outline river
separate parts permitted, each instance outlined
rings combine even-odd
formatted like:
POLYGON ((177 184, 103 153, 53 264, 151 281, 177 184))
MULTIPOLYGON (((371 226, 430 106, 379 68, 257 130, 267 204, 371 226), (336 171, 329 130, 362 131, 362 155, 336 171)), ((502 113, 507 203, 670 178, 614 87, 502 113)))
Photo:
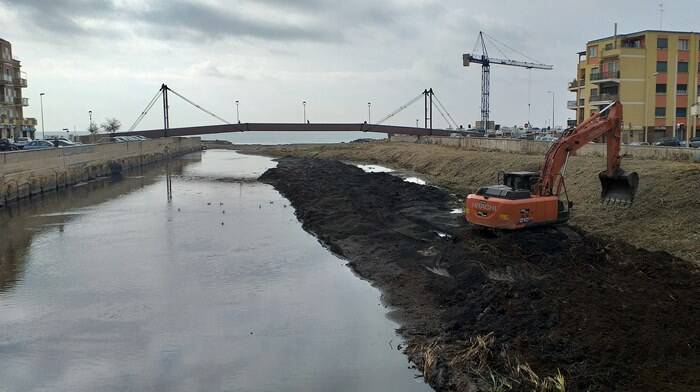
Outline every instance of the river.
POLYGON ((174 162, 173 202, 167 203, 162 165, 127 174, 122 179, 96 181, 0 210, 0 391, 410 391, 430 391, 396 348, 402 341, 393 331, 399 326, 385 316, 389 310, 382 305, 380 292, 353 274, 343 261, 321 246, 315 237, 303 230, 287 200, 270 186, 254 180, 275 163, 268 158, 240 155, 232 151, 208 151, 183 157, 174 162))

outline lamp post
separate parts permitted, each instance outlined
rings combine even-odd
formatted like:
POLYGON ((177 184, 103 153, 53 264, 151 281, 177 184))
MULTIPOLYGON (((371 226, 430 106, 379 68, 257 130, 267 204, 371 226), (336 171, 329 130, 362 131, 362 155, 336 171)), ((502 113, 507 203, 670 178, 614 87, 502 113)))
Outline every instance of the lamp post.
POLYGON ((367 103, 368 107, 368 124, 371 124, 371 102, 369 102, 367 103))
POLYGON ((554 130, 555 112, 555 95, 554 91, 547 91, 548 94, 549 92, 552 96, 552 111, 551 126, 551 130, 554 130))
POLYGON ((43 104, 43 96, 46 94, 42 92, 41 94, 40 92, 40 104, 41 112, 42 130, 42 139, 45 139, 45 127, 44 123, 43 104))
POLYGON ((236 106, 236 110, 237 122, 238 123, 240 124, 239 107, 239 100, 236 100, 235 102, 236 106))
POLYGON ((66 139, 70 140, 70 137, 69 130, 70 129, 66 128, 61 129, 66 132, 67 136, 66 139))
POLYGON ((420 127, 419 126, 419 119, 416 119, 416 128, 420 127))
MULTIPOLYGON (((644 142, 648 144, 648 109, 647 102, 649 101, 648 92, 649 88, 647 83, 646 91, 645 90, 646 95, 646 99, 644 101, 644 113, 645 111, 644 118, 644 142)), ((659 72, 655 72, 648 76, 647 78, 647 82, 653 77, 659 76, 659 72)))
POLYGON ((303 102, 302 100, 303 108, 303 122, 306 123, 307 123, 306 110, 306 106, 307 102, 304 100, 303 102))

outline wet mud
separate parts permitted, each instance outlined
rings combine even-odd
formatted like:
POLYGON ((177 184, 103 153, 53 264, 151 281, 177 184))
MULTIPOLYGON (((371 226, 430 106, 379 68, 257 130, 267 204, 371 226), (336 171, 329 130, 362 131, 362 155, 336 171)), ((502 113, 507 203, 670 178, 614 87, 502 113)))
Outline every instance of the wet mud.
POLYGON ((274 185, 291 203, 305 230, 314 233, 322 244, 347 260, 349 267, 383 291, 385 301, 393 306, 407 344, 402 349, 430 385, 439 391, 543 390, 596 391, 700 391, 700 272, 693 264, 663 252, 650 252, 616 240, 604 239, 564 225, 507 233, 480 232, 465 224, 461 215, 451 213, 460 200, 442 189, 408 182, 386 173, 366 173, 357 167, 330 160, 288 157, 279 159, 278 167, 265 172, 259 180, 274 185))

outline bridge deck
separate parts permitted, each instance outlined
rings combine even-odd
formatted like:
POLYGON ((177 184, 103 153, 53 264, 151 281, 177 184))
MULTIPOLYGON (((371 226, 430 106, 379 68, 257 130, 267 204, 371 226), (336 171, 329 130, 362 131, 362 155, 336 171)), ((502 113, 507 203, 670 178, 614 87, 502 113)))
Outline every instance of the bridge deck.
POLYGON ((277 132, 281 131, 298 132, 312 131, 317 132, 366 132, 423 136, 429 135, 442 136, 449 136, 453 131, 438 129, 431 129, 412 127, 357 123, 242 123, 237 124, 231 124, 173 128, 166 130, 160 129, 113 133, 113 136, 125 136, 138 135, 153 138, 169 136, 188 136, 210 134, 241 132, 277 132))

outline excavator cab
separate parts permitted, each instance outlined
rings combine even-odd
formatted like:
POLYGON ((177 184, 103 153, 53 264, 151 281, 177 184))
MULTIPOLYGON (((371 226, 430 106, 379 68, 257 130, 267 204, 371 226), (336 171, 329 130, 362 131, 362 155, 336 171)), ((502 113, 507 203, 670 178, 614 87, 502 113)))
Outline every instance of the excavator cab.
POLYGON ((625 206, 631 206, 635 197, 639 181, 639 175, 635 172, 629 172, 619 169, 614 175, 610 176, 606 170, 599 173, 599 178, 601 182, 601 201, 606 204, 611 204, 625 206))

